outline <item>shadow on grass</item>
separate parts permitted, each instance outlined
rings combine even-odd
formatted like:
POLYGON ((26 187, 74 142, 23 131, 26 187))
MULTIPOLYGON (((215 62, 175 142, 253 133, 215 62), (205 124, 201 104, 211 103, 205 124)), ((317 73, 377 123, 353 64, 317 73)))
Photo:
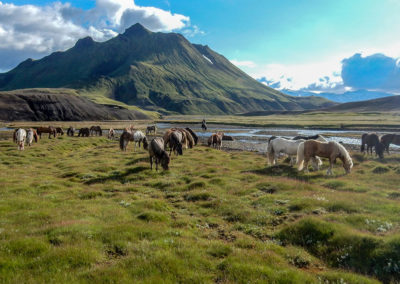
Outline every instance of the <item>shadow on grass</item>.
POLYGON ((269 166, 265 168, 256 170, 246 171, 252 173, 262 175, 273 176, 286 177, 295 179, 299 180, 308 181, 314 179, 322 178, 326 176, 322 173, 319 173, 315 174, 314 172, 310 172, 310 174, 305 174, 302 172, 298 172, 296 168, 288 165, 276 165, 272 166, 269 166))
POLYGON ((147 157, 140 157, 128 162, 128 163, 125 164, 128 166, 130 166, 136 164, 140 162, 149 162, 149 158, 147 157))
POLYGON ((97 183, 103 183, 107 181, 119 181, 122 183, 126 182, 126 177, 133 174, 137 174, 141 172, 149 169, 148 167, 138 166, 139 167, 130 168, 123 172, 114 172, 107 176, 104 176, 95 178, 85 181, 85 184, 89 185, 97 183))

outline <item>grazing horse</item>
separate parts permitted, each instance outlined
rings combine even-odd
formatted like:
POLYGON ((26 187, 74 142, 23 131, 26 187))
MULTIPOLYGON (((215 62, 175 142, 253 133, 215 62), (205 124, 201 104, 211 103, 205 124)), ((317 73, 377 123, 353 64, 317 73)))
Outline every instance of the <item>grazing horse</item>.
POLYGON ((317 140, 323 142, 328 142, 328 140, 321 135, 319 134, 316 135, 310 136, 295 136, 295 137, 291 139, 294 140, 317 140))
POLYGON ((155 138, 150 142, 148 151, 149 151, 151 170, 153 166, 153 159, 155 159, 156 169, 158 172, 158 164, 160 163, 164 170, 168 170, 169 168, 170 158, 167 152, 165 151, 164 146, 164 140, 161 138, 155 138))
MULTIPOLYGON (((267 153, 268 161, 270 165, 275 165, 280 153, 286 153, 290 158, 290 163, 291 167, 294 163, 294 160, 297 155, 298 146, 303 142, 307 140, 291 140, 277 137, 269 142, 267 149, 267 153)), ((321 159, 318 157, 312 157, 312 163, 314 170, 318 170, 322 163, 321 159)))
POLYGON ((90 133, 91 137, 93 135, 98 136, 96 135, 102 136, 102 130, 100 126, 92 126, 90 129, 90 133))
POLYGON ((205 119, 204 120, 203 118, 201 127, 203 130, 204 131, 208 130, 207 129, 207 127, 205 119))
POLYGON ((134 141, 134 138, 132 132, 128 131, 124 131, 120 137, 120 148, 122 151, 126 151, 127 146, 129 143, 129 141, 134 141))
POLYGON ((31 146, 33 142, 34 139, 36 143, 37 141, 38 143, 38 135, 34 129, 32 128, 31 128, 27 130, 27 142, 28 146, 31 146))
POLYGON ((198 137, 194 131, 190 128, 189 129, 188 127, 184 129, 189 132, 191 135, 194 141, 194 145, 197 145, 198 141, 198 137))
POLYGON ((18 150, 24 150, 24 146, 27 134, 25 130, 20 128, 21 129, 17 129, 17 131, 15 133, 15 141, 17 144, 18 150))
POLYGON ((341 160, 344 168, 347 174, 350 173, 353 166, 353 163, 351 158, 344 146, 339 143, 334 141, 328 142, 322 142, 315 140, 307 140, 299 144, 297 154, 297 160, 298 170, 300 171, 304 169, 308 173, 308 163, 311 158, 316 156, 320 157, 324 157, 329 159, 330 165, 327 171, 327 175, 331 175, 334 173, 332 171, 333 165, 337 158, 341 160))
POLYGON ((194 144, 195 146, 195 141, 193 137, 189 131, 185 129, 181 128, 171 128, 166 131, 163 137, 164 143, 164 147, 167 148, 167 146, 171 147, 170 142, 170 137, 173 131, 179 131, 182 135, 182 139, 181 143, 185 148, 185 149, 189 148, 193 148, 194 144))
POLYGON ((169 137, 170 155, 173 150, 176 155, 183 155, 182 144, 183 139, 183 135, 181 131, 175 130, 174 132, 173 130, 169 137))
POLYGON ((396 134, 385 134, 387 135, 383 135, 380 139, 380 141, 384 146, 384 147, 388 154, 389 154, 389 148, 390 144, 400 145, 400 135, 396 134))
POLYGON ((148 148, 148 144, 147 139, 143 132, 141 131, 135 131, 133 135, 134 147, 134 151, 136 151, 136 147, 137 143, 139 148, 140 148, 140 144, 143 143, 143 147, 146 151, 148 148))
POLYGON ((90 132, 89 128, 82 128, 79 130, 78 137, 88 137, 90 136, 90 132))
POLYGON ((155 136, 156 132, 157 129, 155 125, 151 125, 153 126, 147 126, 146 131, 146 135, 148 135, 152 133, 153 132, 155 136))
POLYGON ((364 133, 361 138, 361 152, 364 153, 365 147, 366 144, 367 146, 367 150, 366 148, 367 153, 367 155, 369 151, 371 155, 372 153, 372 149, 374 146, 375 150, 377 156, 378 155, 381 159, 384 158, 384 153, 385 145, 379 141, 379 139, 378 135, 374 133, 370 134, 364 133))
POLYGON ((64 132, 62 128, 61 127, 57 127, 56 129, 56 133, 59 134, 64 135, 64 132))
POLYGON ((67 131, 67 136, 74 136, 75 132, 75 128, 71 126, 70 126, 67 131))
POLYGON ((49 133, 49 137, 48 137, 50 140, 51 136, 52 135, 53 135, 55 139, 57 133, 56 128, 55 128, 51 126, 48 127, 38 127, 36 130, 37 133, 40 137, 41 139, 41 134, 44 133, 49 133))
POLYGON ((208 146, 211 146, 217 149, 221 149, 222 145, 222 142, 223 132, 221 136, 221 132, 219 132, 214 134, 213 134, 209 137, 208 142, 208 146))
POLYGON ((114 139, 115 137, 115 132, 113 128, 110 128, 108 134, 108 139, 114 139))

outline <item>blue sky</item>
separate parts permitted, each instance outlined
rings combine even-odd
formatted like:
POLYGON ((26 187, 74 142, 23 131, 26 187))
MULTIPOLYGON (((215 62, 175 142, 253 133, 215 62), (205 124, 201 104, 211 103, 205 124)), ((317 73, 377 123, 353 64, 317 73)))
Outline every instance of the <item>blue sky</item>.
MULTIPOLYGON (((370 64, 364 72, 382 66, 384 58, 375 54, 383 54, 394 62, 393 71, 384 71, 397 73, 390 79, 400 79, 397 75, 400 55, 400 1, 394 0, 279 0, 135 0, 60 1, 64 4, 56 4, 52 1, 24 0, 0 0, 0 41, 3 30, 11 29, 18 26, 16 20, 14 25, 2 22, 1 15, 2 9, 10 10, 10 4, 18 10, 23 14, 25 5, 29 4, 37 7, 40 12, 33 14, 60 14, 51 21, 60 21, 56 28, 60 30, 65 26, 67 36, 59 39, 57 33, 53 36, 40 26, 38 34, 39 40, 33 38, 29 41, 37 43, 37 47, 22 47, 15 43, 10 43, 11 48, 0 44, 0 60, 2 51, 8 58, 0 69, 6 70, 16 64, 10 59, 12 54, 18 60, 22 59, 24 54, 28 57, 38 57, 58 49, 65 49, 72 45, 76 38, 86 33, 99 41, 108 39, 127 26, 138 21, 154 31, 172 31, 184 33, 191 42, 206 44, 229 59, 238 66, 255 78, 264 78, 265 83, 284 89, 309 89, 315 91, 330 90, 340 92, 353 88, 362 88, 364 84, 346 85, 342 77, 343 60, 348 59, 347 63, 357 61, 352 59, 355 54, 360 54, 357 64, 364 60, 370 64), (40 43, 48 48, 40 48, 40 43)), ((369 89, 377 89, 394 92, 400 92, 397 88, 366 84, 369 89)), ((20 40, 21 36, 15 33, 15 41, 20 40)), ((357 74, 362 75, 364 71, 359 69, 357 74)), ((370 78, 370 74, 366 74, 366 80, 370 78)), ((32 22, 31 26, 41 23, 32 22)))

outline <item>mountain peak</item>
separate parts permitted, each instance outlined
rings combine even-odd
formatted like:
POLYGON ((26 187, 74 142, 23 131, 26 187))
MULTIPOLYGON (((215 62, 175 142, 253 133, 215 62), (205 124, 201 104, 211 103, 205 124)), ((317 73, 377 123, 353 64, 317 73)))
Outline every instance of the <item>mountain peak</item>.
POLYGON ((75 47, 80 48, 86 48, 91 46, 96 42, 89 36, 87 36, 87 37, 80 39, 76 42, 75 47))
POLYGON ((137 23, 131 26, 132 27, 127 28, 123 34, 123 35, 130 36, 142 36, 150 34, 151 32, 142 25, 139 23, 137 23))

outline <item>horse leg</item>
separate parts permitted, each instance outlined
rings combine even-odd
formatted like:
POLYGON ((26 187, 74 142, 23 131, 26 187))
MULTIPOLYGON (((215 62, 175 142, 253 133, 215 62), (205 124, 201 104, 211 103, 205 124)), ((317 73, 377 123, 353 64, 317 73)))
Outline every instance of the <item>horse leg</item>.
POLYGON ((309 157, 305 157, 304 160, 304 171, 305 173, 309 173, 308 166, 308 162, 309 164, 310 158, 309 157))
POLYGON ((156 156, 155 160, 156 166, 156 171, 158 171, 158 166, 159 160, 156 156))
POLYGON ((151 169, 152 171, 153 162, 153 158, 154 157, 150 156, 150 161, 151 169))

